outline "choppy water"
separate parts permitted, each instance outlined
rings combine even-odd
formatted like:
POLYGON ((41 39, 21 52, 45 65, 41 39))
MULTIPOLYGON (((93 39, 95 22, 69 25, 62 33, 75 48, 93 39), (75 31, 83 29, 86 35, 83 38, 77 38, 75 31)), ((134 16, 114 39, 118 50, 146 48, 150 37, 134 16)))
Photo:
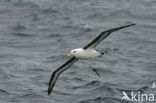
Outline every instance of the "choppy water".
POLYGON ((122 91, 129 92, 132 90, 142 91, 144 93, 151 93, 156 95, 156 89, 150 88, 154 82, 156 82, 156 0, 1 0, 0 3, 0 103, 12 103, 10 102, 19 103, 121 103, 122 91), (126 24, 130 22, 136 23, 138 25, 124 29, 112 34, 96 48, 106 52, 104 57, 91 60, 81 60, 77 62, 61 75, 54 88, 53 92, 49 97, 47 94, 48 83, 52 72, 55 70, 67 60, 66 55, 71 49, 82 47, 84 46, 97 36, 102 31, 126 24), (102 78, 100 78, 91 70, 95 68, 102 78))

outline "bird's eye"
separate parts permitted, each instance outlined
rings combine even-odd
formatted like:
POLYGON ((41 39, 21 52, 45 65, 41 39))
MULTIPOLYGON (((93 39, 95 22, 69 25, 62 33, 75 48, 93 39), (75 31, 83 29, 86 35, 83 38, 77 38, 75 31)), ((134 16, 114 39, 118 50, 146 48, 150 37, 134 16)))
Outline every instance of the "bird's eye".
POLYGON ((75 52, 77 51, 72 51, 75 52))

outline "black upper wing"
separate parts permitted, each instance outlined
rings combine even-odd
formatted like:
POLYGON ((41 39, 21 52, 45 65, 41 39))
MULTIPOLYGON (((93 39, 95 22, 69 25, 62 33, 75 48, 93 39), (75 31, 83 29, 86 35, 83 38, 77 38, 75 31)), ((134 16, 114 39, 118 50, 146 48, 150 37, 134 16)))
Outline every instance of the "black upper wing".
POLYGON ((94 39, 94 40, 84 47, 84 49, 93 48, 95 48, 97 45, 98 44, 112 33, 112 32, 117 31, 124 28, 135 25, 136 24, 130 24, 128 25, 127 25, 119 27, 105 31, 103 32, 94 39))
POLYGON ((69 60, 55 71, 53 72, 51 78, 49 82, 48 93, 49 96, 51 92, 52 91, 56 81, 61 73, 67 69, 74 63, 79 59, 75 57, 73 57, 69 60))

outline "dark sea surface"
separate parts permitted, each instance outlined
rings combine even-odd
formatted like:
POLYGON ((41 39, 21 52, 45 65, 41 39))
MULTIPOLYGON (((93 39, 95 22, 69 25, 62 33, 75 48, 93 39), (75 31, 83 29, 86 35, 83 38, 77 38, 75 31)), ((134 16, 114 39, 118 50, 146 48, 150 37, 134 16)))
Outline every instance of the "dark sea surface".
MULTIPOLYGON (((156 0, 0 0, 0 103, 121 103, 122 93, 124 91, 130 95, 131 91, 140 91, 141 93, 152 94, 156 95, 156 89, 151 87, 156 81, 156 0), (113 33, 100 44, 96 49, 106 52, 102 58, 98 58, 89 60, 80 60, 78 61, 60 76, 51 95, 48 96, 47 91, 48 87, 48 83, 52 73, 60 66, 69 59, 65 55, 73 49, 83 47, 103 31, 131 23, 136 23, 137 25, 127 28, 121 30, 113 33), (100 77, 92 70, 95 69, 100 75, 100 77)), ((144 101, 136 103, 148 103, 144 101)), ((152 103, 156 103, 156 96, 155 97, 155 102, 149 102, 152 103)))

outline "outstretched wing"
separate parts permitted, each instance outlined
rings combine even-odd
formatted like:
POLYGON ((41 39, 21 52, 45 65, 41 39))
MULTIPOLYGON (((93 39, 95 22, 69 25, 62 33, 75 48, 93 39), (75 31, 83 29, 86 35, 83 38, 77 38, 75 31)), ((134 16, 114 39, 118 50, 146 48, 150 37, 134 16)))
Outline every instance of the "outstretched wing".
POLYGON ((48 93, 49 96, 51 92, 52 91, 56 81, 61 73, 67 69, 74 63, 79 59, 75 57, 73 57, 69 60, 55 71, 53 72, 51 78, 49 82, 48 93))
POLYGON ((127 25, 119 27, 105 31, 104 31, 91 42, 87 45, 83 48, 85 49, 92 48, 95 48, 97 45, 98 44, 107 37, 113 32, 117 31, 124 28, 135 25, 136 24, 130 24, 128 25, 127 25))

